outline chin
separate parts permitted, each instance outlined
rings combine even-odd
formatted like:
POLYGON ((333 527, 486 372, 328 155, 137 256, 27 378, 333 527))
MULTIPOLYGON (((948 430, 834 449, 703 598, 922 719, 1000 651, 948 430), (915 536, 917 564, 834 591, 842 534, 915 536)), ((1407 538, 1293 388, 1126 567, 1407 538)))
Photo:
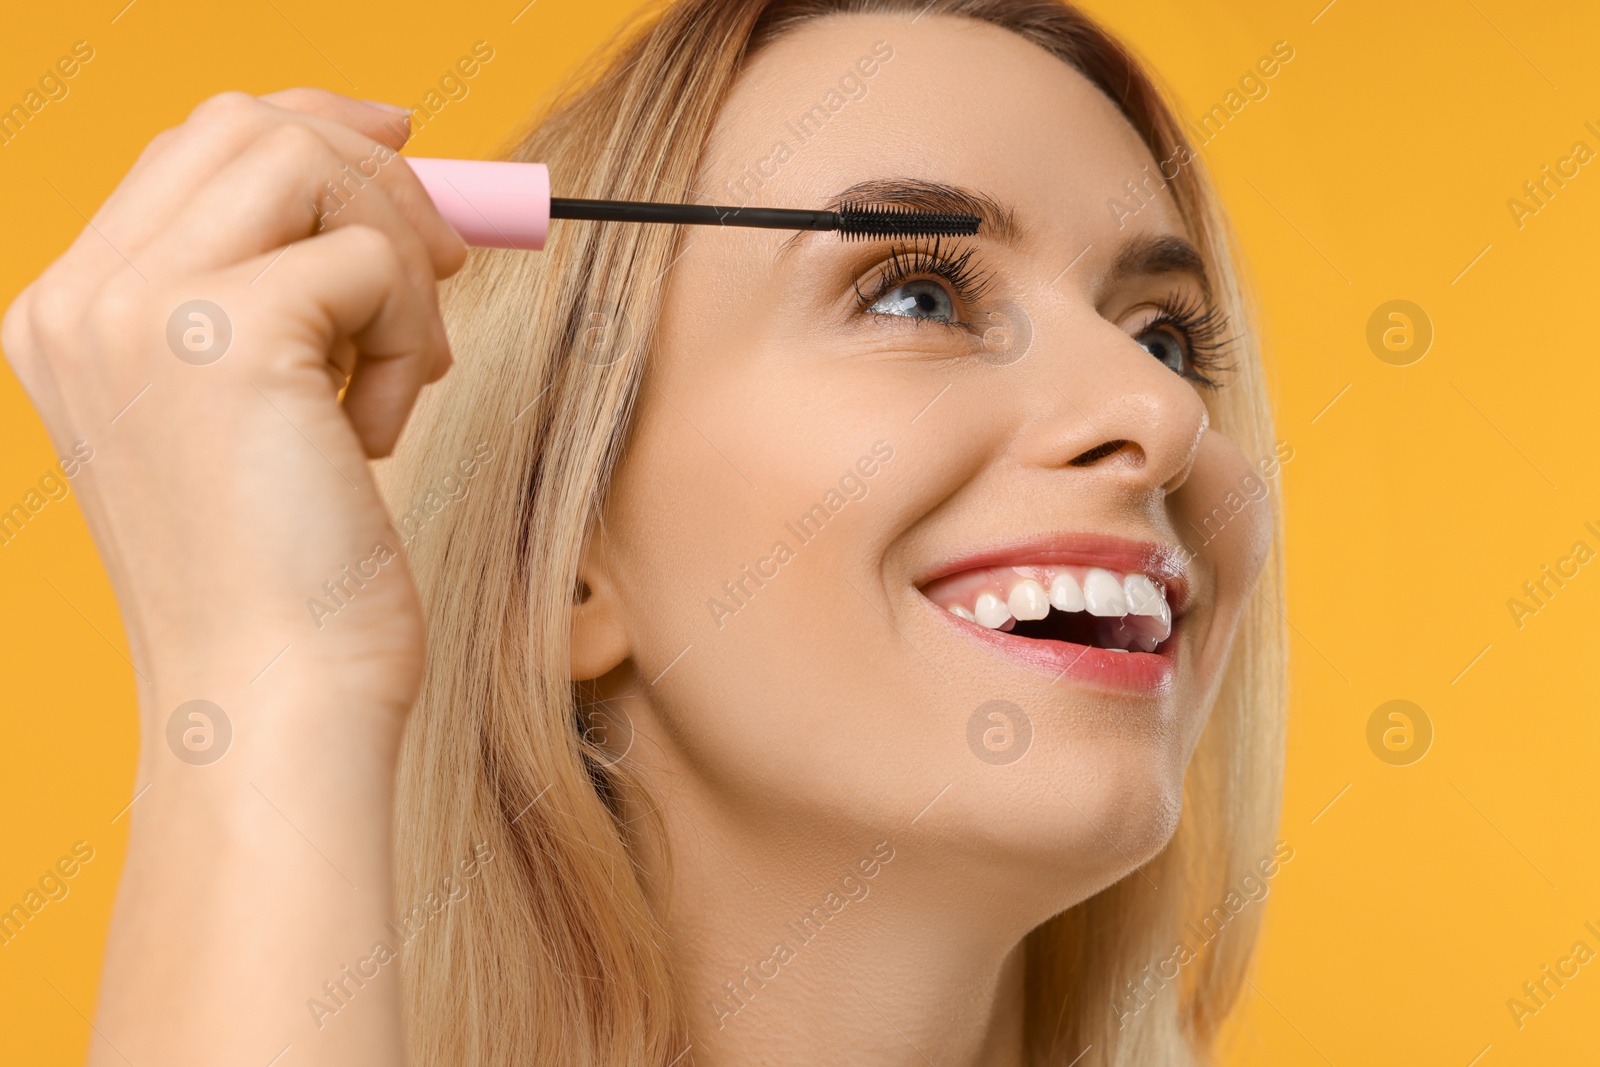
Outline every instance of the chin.
POLYGON ((1052 914, 1071 906, 1130 875, 1157 856, 1174 837, 1181 813, 1183 776, 1166 754, 1152 751, 1147 745, 1117 744, 1111 748, 1123 750, 1094 760, 1039 761, 1030 768, 1034 773, 1003 787, 993 784, 975 796, 970 811, 982 820, 975 829, 984 862, 1005 867, 1010 886, 1032 885, 1052 914))

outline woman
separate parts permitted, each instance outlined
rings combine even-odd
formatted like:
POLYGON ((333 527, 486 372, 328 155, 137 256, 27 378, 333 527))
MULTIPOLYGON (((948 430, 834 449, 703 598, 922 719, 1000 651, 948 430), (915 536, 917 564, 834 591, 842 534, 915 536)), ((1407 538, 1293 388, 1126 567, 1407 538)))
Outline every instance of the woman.
POLYGON ((1277 468, 1262 376, 1214 200, 1176 122, 1135 62, 1083 16, 1050 0, 686 0, 634 32, 509 153, 549 164, 562 195, 815 206, 846 197, 979 213, 977 238, 884 242, 752 230, 557 223, 544 253, 466 252, 402 165, 387 165, 336 210, 305 208, 328 177, 405 141, 388 110, 313 91, 215 98, 153 143, 81 238, 7 313, 4 346, 61 448, 92 441, 79 492, 118 593, 139 673, 144 736, 127 867, 111 936, 91 1062, 721 1064, 746 1063, 1159 1064, 1203 1061, 1242 981, 1260 909, 1216 909, 1274 864, 1282 692, 1275 518, 1261 478, 1277 468), (222 758, 195 757, 194 729, 227 732, 222 758), (363 461, 390 454, 383 503, 363 461))

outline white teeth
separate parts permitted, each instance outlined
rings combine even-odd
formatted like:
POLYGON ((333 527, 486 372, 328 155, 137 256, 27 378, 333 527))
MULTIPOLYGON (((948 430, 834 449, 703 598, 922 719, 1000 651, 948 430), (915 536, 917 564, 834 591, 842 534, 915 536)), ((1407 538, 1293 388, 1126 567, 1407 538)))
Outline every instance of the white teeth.
POLYGON ((1019 621, 1044 619, 1049 612, 1051 604, 1042 585, 1033 579, 1024 579, 1013 587, 1008 598, 1008 606, 1011 614, 1019 621))
POLYGON ((1161 608, 1161 614, 1156 617, 1161 626, 1160 631, 1156 638, 1157 642, 1166 640, 1172 634, 1172 617, 1170 609, 1163 597, 1161 608))
POLYGON ((1141 574, 1130 574, 1124 580, 1124 589, 1129 605, 1129 614, 1154 618, 1161 626, 1160 635, 1153 639, 1158 643, 1171 635, 1171 610, 1165 597, 1152 580, 1141 574))
POLYGON ((989 629, 998 629, 1012 617, 1008 605, 992 593, 986 592, 979 596, 975 605, 975 621, 989 629))
POLYGON ((1060 611, 1069 612, 1083 611, 1086 607, 1083 591, 1075 577, 1070 572, 1058 571, 1052 580, 1049 589, 1050 606, 1060 611))
POLYGON ((1092 615, 1106 617, 1127 615, 1128 606, 1122 583, 1110 572, 1101 568, 1091 568, 1086 573, 1083 584, 1083 592, 1087 610, 1092 615))
POLYGON ((1164 598, 1151 580, 1145 574, 1128 574, 1122 583, 1128 606, 1128 614, 1156 617, 1160 616, 1164 598))
MULTIPOLYGON (((1172 612, 1161 584, 1144 574, 1132 573, 1122 577, 1105 568, 1019 568, 1012 568, 1009 589, 1004 598, 992 589, 980 593, 972 607, 957 603, 945 606, 952 616, 1005 633, 1016 629, 1019 622, 1050 619, 1052 610, 1065 613, 1080 612, 1114 620, 1111 631, 1102 630, 1098 643, 1109 650, 1154 653, 1173 632, 1172 612), (1041 573, 1049 582, 1030 576, 1041 573)), ((1005 580, 997 588, 1007 589, 1005 580)))

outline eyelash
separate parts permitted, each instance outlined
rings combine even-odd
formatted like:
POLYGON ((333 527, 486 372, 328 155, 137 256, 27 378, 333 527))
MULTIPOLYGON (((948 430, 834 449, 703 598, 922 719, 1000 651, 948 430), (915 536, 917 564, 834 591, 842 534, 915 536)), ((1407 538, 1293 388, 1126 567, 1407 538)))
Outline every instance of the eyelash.
MULTIPOLYGON (((1209 390, 1221 389, 1220 376, 1232 372, 1234 365, 1223 360, 1235 339, 1228 335, 1229 318, 1222 310, 1199 296, 1173 291, 1156 302, 1157 315, 1143 327, 1141 334, 1164 328, 1178 334, 1187 350, 1189 368, 1182 376, 1209 390)), ((976 249, 970 246, 949 251, 941 247, 941 239, 937 236, 913 245, 895 246, 881 268, 871 294, 862 291, 859 277, 854 284, 860 311, 864 313, 892 290, 910 280, 931 276, 947 281, 959 301, 968 306, 976 304, 992 283, 993 273, 977 270, 972 261, 976 249)), ((949 328, 968 329, 969 323, 908 317, 917 324, 930 323, 949 328)))
POLYGON ((1140 335, 1163 328, 1179 334, 1187 350, 1189 369, 1183 376, 1210 390, 1221 388, 1220 376, 1231 372, 1235 367, 1224 359, 1235 339, 1228 332, 1229 321, 1227 315, 1219 308, 1192 294, 1187 295, 1174 291, 1156 302, 1157 315, 1142 328, 1140 335))
MULTIPOLYGON (((889 292, 908 281, 930 276, 941 278, 947 282, 960 302, 968 306, 975 304, 987 290, 993 279, 991 273, 978 270, 971 261, 976 251, 972 246, 950 250, 941 247, 941 238, 937 236, 913 245, 895 246, 881 267, 871 295, 862 292, 860 278, 854 283, 860 310, 864 312, 889 292)), ((952 328, 965 328, 971 324, 961 322, 921 319, 913 319, 918 322, 929 322, 952 328)))

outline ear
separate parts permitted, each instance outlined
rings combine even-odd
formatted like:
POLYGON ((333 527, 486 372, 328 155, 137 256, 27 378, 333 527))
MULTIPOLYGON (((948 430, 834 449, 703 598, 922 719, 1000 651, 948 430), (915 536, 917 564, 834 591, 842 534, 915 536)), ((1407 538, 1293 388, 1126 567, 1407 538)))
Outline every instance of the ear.
POLYGON ((622 663, 630 653, 621 599, 607 559, 604 527, 598 521, 588 537, 581 559, 573 596, 570 648, 570 668, 572 681, 588 681, 601 677, 622 663))

